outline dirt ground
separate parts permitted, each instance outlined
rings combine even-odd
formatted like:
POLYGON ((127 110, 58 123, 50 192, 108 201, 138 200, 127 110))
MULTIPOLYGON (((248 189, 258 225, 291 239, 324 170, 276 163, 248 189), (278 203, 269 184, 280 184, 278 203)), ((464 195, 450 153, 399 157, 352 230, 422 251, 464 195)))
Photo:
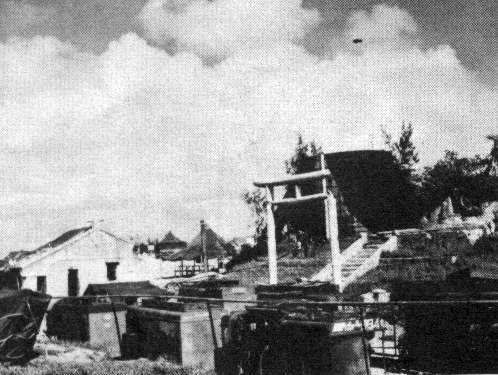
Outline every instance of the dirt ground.
MULTIPOLYGON (((8 366, 0 365, 0 375, 125 375, 131 374, 136 375, 215 375, 214 371, 208 371, 198 368, 183 368, 162 358, 154 361, 146 359, 128 360, 111 359, 105 351, 96 350, 84 345, 56 340, 43 340, 36 343, 34 349, 37 356, 24 366, 8 366)), ((386 371, 378 367, 371 367, 371 375, 402 375, 402 373, 386 371)))
POLYGON ((130 374, 135 375, 214 375, 214 373, 198 368, 183 368, 162 358, 153 361, 148 359, 126 360, 111 359, 106 352, 66 342, 50 340, 36 343, 34 349, 37 356, 23 366, 12 366, 0 365, 0 375, 126 375, 130 374))

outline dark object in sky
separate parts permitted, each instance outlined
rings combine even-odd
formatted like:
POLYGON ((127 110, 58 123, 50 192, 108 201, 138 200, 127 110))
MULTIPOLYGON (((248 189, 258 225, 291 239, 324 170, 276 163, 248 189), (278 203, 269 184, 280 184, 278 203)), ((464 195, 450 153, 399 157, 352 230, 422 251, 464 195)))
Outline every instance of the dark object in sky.
POLYGON ((1 289, 0 292, 0 362, 6 362, 14 364, 21 364, 26 362, 33 357, 33 346, 40 327, 41 322, 49 303, 51 297, 47 295, 27 290, 16 291, 18 290, 1 289))
POLYGON ((354 40, 353 38, 353 43, 356 44, 361 43, 364 41, 360 38, 355 38, 354 40))

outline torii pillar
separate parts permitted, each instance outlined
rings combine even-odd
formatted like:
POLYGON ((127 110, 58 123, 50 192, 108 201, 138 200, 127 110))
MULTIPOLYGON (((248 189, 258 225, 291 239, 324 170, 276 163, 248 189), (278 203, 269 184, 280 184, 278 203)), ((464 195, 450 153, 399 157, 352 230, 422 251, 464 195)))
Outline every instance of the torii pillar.
POLYGON ((337 205, 336 200, 332 192, 329 192, 326 200, 325 201, 325 214, 328 218, 326 221, 328 229, 328 239, 330 247, 331 255, 331 267, 332 265, 331 282, 337 285, 341 285, 341 281, 342 277, 341 273, 342 261, 342 256, 340 252, 339 242, 338 237, 338 228, 337 205))
POLYGON ((268 251, 269 273, 269 283, 273 285, 278 283, 277 263, 277 259, 275 227, 275 222, 273 208, 273 187, 267 187, 266 217, 267 219, 267 243, 268 251))

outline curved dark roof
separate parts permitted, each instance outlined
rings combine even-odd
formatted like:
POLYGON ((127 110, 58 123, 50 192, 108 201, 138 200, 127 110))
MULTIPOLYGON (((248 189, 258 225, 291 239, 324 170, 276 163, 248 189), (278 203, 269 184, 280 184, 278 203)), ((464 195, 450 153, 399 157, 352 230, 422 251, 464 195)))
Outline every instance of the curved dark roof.
POLYGON ((409 181, 407 173, 398 166, 392 154, 386 151, 370 150, 332 153, 325 155, 326 163, 345 203, 350 212, 364 225, 371 231, 389 230, 417 226, 422 212, 421 205, 416 198, 416 186, 409 181))

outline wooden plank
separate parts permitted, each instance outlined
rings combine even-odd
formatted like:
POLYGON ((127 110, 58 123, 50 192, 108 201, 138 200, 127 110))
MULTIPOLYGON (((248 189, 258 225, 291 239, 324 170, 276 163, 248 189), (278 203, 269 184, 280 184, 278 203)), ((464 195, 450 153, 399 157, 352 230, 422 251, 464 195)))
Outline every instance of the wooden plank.
POLYGON ((315 194, 302 196, 297 198, 288 198, 277 200, 270 202, 274 205, 289 205, 312 201, 317 200, 323 200, 327 199, 327 194, 319 193, 320 194, 315 194))
POLYGON ((300 182, 304 182, 309 181, 318 180, 322 179, 331 175, 330 171, 327 169, 316 171, 293 175, 287 175, 277 179, 271 180, 254 182, 255 187, 281 186, 284 185, 295 184, 300 182))

